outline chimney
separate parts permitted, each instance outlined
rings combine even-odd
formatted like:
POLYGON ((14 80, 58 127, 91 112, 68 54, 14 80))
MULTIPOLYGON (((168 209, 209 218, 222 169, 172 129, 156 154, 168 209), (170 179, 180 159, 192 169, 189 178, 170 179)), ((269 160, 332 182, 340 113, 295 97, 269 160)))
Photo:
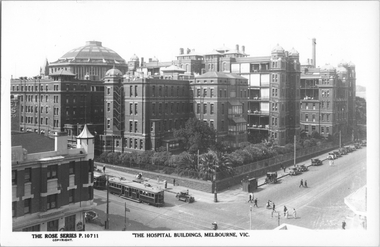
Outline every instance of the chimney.
POLYGON ((191 50, 188 48, 187 49, 187 54, 189 54, 191 50))
POLYGON ((313 67, 316 68, 316 38, 313 38, 312 41, 312 59, 313 67))
POLYGON ((237 43, 236 48, 236 50, 239 51, 239 45, 237 43))
POLYGON ((67 143, 68 145, 67 137, 67 133, 65 132, 56 132, 54 136, 55 142, 55 151, 56 151, 58 155, 65 154, 67 154, 67 143))
POLYGON ((149 58, 149 62, 152 62, 152 58, 149 58))
POLYGON ((244 54, 245 52, 245 46, 242 46, 242 50, 244 54))
POLYGON ((180 55, 183 55, 184 53, 184 48, 180 48, 180 55))
POLYGON ((141 63, 140 67, 143 67, 144 65, 144 59, 145 58, 141 57, 141 63))

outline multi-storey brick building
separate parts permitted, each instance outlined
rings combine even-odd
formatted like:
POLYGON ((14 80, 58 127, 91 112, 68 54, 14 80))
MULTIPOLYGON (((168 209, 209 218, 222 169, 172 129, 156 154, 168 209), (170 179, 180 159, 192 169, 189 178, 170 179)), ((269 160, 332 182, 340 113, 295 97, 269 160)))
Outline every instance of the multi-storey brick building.
POLYGON ((13 231, 83 231, 85 227, 84 212, 95 206, 93 202, 93 172, 94 142, 93 137, 85 126, 82 132, 77 138, 77 147, 73 149, 67 149, 67 138, 66 133, 57 133, 54 140, 44 136, 33 133, 18 133, 12 134, 12 203, 13 231))
POLYGON ((48 135, 51 133, 59 132, 65 129, 71 139, 80 133, 78 127, 82 126, 86 123, 92 123, 91 127, 99 133, 103 132, 103 121, 104 117, 103 110, 103 82, 99 81, 81 80, 75 79, 75 75, 69 71, 65 70, 51 73, 49 77, 43 78, 39 76, 32 78, 23 77, 11 80, 11 95, 15 98, 16 95, 19 103, 15 109, 19 113, 11 120, 14 122, 19 122, 19 126, 17 130, 23 132, 33 132, 48 135))
POLYGON ((248 80, 241 76, 234 74, 228 74, 220 72, 205 72, 207 73, 194 77, 196 78, 190 80, 191 96, 190 101, 196 118, 203 121, 216 130, 218 140, 225 138, 234 142, 242 142, 247 140, 247 109, 248 87, 248 80))

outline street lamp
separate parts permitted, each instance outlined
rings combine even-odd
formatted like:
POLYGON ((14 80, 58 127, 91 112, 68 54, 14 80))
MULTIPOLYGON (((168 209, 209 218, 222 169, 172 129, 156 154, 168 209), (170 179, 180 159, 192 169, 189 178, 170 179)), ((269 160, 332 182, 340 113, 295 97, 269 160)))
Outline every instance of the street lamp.
POLYGON ((217 176, 216 178, 217 174, 216 170, 215 168, 214 181, 214 202, 218 202, 217 195, 217 186, 216 182, 217 178, 216 180, 217 176))

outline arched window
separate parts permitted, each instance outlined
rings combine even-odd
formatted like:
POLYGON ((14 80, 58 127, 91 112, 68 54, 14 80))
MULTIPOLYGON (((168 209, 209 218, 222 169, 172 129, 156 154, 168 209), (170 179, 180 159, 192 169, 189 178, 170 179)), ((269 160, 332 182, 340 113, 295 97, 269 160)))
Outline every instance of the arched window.
POLYGON ((223 71, 226 71, 226 63, 223 63, 223 71))

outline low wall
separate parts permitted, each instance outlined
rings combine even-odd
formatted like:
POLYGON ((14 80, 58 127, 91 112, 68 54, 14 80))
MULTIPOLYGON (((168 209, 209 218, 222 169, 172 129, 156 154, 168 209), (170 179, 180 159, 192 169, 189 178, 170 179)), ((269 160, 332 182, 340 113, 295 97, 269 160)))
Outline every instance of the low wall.
MULTIPOLYGON (((217 191, 222 191, 241 183, 242 180, 247 177, 251 178, 253 177, 257 178, 265 176, 267 172, 272 172, 281 170, 281 166, 286 167, 291 167, 294 163, 294 159, 284 160, 285 154, 284 156, 280 156, 266 160, 259 161, 245 166, 251 168, 252 170, 240 174, 232 177, 220 180, 217 180, 217 191)), ((152 179, 157 179, 158 176, 160 180, 166 180, 169 184, 173 183, 173 179, 175 178, 176 184, 187 188, 212 193, 214 192, 214 182, 200 180, 165 174, 142 170, 131 168, 108 164, 105 164, 109 167, 112 167, 112 169, 136 175, 141 172, 143 176, 152 179)), ((296 163, 306 161, 312 158, 322 154, 338 148, 338 146, 331 146, 330 148, 322 150, 299 157, 296 158, 296 163)), ((104 163, 96 162, 95 163, 97 166, 102 167, 104 163)), ((291 157, 289 154, 285 157, 291 157)))

